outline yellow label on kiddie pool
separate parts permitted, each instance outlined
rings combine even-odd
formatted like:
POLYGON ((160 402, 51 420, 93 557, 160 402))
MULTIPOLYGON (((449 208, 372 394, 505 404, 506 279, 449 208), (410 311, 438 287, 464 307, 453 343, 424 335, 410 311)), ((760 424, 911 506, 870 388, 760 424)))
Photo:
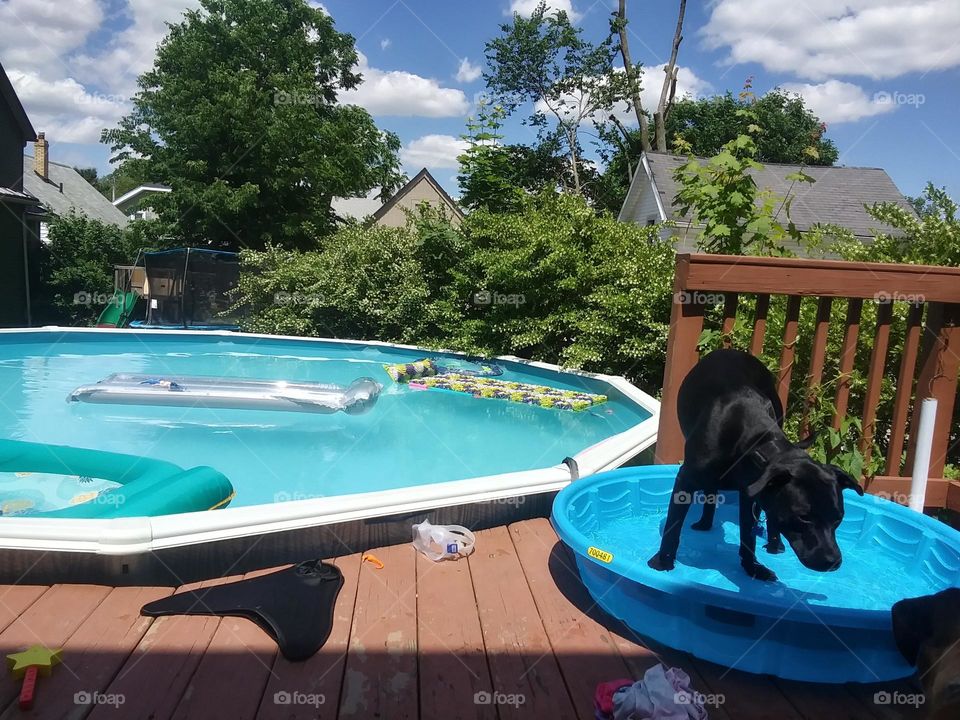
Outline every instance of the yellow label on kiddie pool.
POLYGON ((592 546, 587 549, 587 554, 591 557, 601 561, 601 562, 608 563, 612 562, 613 557, 612 553, 598 549, 598 548, 592 546))

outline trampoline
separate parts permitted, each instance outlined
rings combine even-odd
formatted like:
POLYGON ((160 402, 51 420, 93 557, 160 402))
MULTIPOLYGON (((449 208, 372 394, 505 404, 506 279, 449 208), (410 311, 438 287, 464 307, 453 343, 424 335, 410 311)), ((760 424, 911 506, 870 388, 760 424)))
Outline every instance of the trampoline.
POLYGON ((239 330, 236 318, 231 315, 232 302, 228 292, 236 287, 239 279, 239 258, 237 253, 196 248, 182 248, 172 250, 143 253, 147 292, 147 314, 145 320, 129 322, 132 328, 151 329, 239 330))

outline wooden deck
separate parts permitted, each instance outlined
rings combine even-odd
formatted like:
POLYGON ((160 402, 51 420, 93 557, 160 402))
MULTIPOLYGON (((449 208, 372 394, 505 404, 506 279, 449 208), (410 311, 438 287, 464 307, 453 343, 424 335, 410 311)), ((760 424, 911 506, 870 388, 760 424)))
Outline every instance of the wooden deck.
POLYGON ((466 561, 433 564, 405 545, 372 550, 386 565, 379 571, 356 555, 335 559, 346 580, 337 602, 333 632, 323 650, 306 662, 294 664, 279 657, 274 644, 255 624, 235 618, 169 617, 152 620, 138 615, 142 604, 173 592, 170 588, 116 588, 88 585, 0 586, 0 649, 5 655, 35 644, 64 648, 63 665, 40 681, 36 705, 30 713, 17 710, 17 685, 6 672, 0 680, 1 718, 226 718, 355 718, 372 719, 535 718, 592 720, 594 688, 599 681, 638 676, 659 660, 685 669, 698 692, 723 697, 723 704, 709 710, 712 718, 740 719, 913 718, 923 713, 913 707, 875 704, 877 690, 919 692, 911 682, 881 686, 826 686, 787 682, 735 672, 667 649, 655 654, 595 608, 578 580, 570 558, 545 519, 477 532, 477 552, 466 561), (516 705, 475 703, 475 694, 492 692, 516 705), (83 703, 95 695, 99 705, 83 703))

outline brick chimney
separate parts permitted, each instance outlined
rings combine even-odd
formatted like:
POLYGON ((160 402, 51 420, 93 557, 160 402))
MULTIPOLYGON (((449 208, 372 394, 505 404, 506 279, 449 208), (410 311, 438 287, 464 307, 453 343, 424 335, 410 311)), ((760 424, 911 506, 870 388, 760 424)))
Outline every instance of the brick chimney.
POLYGON ((44 133, 40 131, 34 144, 35 156, 35 172, 43 179, 48 179, 49 173, 49 167, 48 152, 49 144, 45 137, 44 133))

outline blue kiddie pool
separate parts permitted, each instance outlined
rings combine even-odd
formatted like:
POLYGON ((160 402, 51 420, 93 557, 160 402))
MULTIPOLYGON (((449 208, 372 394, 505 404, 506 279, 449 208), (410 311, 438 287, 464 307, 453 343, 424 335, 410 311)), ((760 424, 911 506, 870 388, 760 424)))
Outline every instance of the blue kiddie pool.
POLYGON ((712 531, 699 532, 688 527, 700 517, 701 507, 693 506, 687 516, 674 571, 656 572, 645 563, 658 549, 678 465, 663 465, 615 470, 578 480, 559 492, 553 507, 552 522, 561 540, 573 550, 583 582, 598 605, 642 636, 724 666, 796 680, 828 683, 888 681, 914 672, 895 647, 890 616, 891 606, 900 599, 925 595, 960 584, 960 533, 928 517, 879 498, 844 493, 845 517, 836 535, 843 554, 842 567, 831 573, 819 573, 802 567, 790 547, 781 555, 767 555, 758 537, 758 559, 778 574, 778 582, 766 583, 749 578, 740 567, 736 493, 724 494, 712 531))

